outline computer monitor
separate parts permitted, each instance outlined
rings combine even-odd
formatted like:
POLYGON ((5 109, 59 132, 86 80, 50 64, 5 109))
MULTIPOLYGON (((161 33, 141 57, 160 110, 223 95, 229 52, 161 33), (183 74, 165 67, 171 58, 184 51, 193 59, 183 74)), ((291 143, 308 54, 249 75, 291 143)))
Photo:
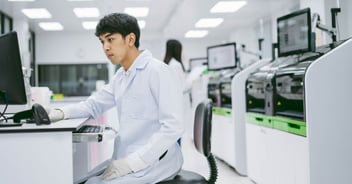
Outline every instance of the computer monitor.
POLYGON ((207 65, 207 58, 203 57, 205 58, 201 57, 203 58, 191 58, 189 61, 189 69, 191 70, 197 67, 207 65))
POLYGON ((22 71, 22 67, 20 54, 18 40, 16 32, 11 32, 0 36, 0 92, 5 95, 0 95, 0 104, 5 105, 3 104, 16 105, 22 105, 27 103, 25 88, 24 80, 22 71), (4 99, 4 96, 6 96, 7 100, 4 99))
POLYGON ((286 15, 278 18, 277 21, 277 29, 278 51, 278 55, 279 57, 291 55, 298 54, 311 51, 315 51, 314 50, 315 41, 312 33, 311 22, 311 17, 310 8, 306 8, 286 15))
POLYGON ((236 52, 236 44, 234 41, 233 43, 229 43, 220 45, 210 46, 207 49, 208 69, 209 70, 217 70, 235 68, 237 67, 236 57, 237 59, 236 52))

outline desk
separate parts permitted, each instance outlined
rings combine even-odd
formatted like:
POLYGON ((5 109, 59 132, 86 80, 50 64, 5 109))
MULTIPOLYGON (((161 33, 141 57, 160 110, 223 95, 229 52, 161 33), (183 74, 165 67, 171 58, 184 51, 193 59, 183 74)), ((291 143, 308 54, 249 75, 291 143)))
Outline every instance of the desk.
POLYGON ((78 129, 85 121, 85 119, 71 119, 61 121, 58 123, 53 123, 49 125, 44 125, 38 126, 34 124, 25 124, 20 127, 4 127, 0 128, 0 183, 7 184, 22 184, 26 183, 31 184, 73 184, 73 166, 72 143, 72 132, 78 129))

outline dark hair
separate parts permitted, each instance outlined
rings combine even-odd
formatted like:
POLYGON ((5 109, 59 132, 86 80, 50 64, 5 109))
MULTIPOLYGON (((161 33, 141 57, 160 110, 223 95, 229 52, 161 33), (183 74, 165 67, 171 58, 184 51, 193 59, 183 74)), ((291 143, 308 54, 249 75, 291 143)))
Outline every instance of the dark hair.
POLYGON ((166 53, 164 58, 164 62, 167 64, 169 64, 169 63, 172 58, 176 59, 181 65, 184 72, 185 70, 184 65, 183 65, 181 57, 182 51, 182 45, 178 40, 172 39, 168 39, 166 43, 166 53))
POLYGON ((95 35, 98 37, 103 34, 108 33, 117 33, 121 34, 124 39, 128 34, 133 33, 134 33, 136 37, 135 45, 137 49, 139 47, 140 31, 137 20, 136 18, 127 14, 121 13, 113 13, 103 17, 99 22, 97 26, 96 25, 96 30, 95 35))

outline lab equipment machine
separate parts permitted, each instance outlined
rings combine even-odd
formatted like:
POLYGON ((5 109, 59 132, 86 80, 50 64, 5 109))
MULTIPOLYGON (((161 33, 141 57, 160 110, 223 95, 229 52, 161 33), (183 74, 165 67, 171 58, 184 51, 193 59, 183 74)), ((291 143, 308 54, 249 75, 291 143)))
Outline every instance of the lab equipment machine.
POLYGON ((231 84, 232 78, 241 70, 237 67, 238 65, 238 59, 236 47, 236 43, 226 43, 228 44, 223 44, 211 46, 207 48, 208 67, 209 73, 209 79, 207 87, 208 94, 208 98, 212 99, 214 104, 213 109, 213 129, 212 142, 213 154, 220 159, 224 160, 226 162, 231 165, 234 165, 234 141, 233 134, 234 136, 232 113, 231 84))
POLYGON ((233 144, 233 148, 230 146, 234 150, 233 155, 230 155, 233 161, 231 165, 235 168, 238 173, 242 175, 247 175, 246 137, 245 134, 245 123, 246 101, 245 86, 246 80, 250 73, 261 67, 270 63, 271 59, 263 59, 256 62, 245 68, 235 75, 231 81, 230 86, 230 93, 232 101, 232 116, 233 122, 229 128, 230 131, 232 131, 233 144))
POLYGON ((201 58, 191 58, 189 61, 189 70, 191 71, 198 67, 207 65, 207 58, 203 57, 199 57, 201 58))
POLYGON ((352 100, 346 89, 351 90, 352 86, 342 81, 352 76, 348 69, 352 64, 345 59, 351 57, 352 43, 350 39, 316 47, 313 43, 314 34, 310 31, 311 21, 309 9, 305 9, 277 18, 278 24, 278 37, 279 57, 272 63, 277 63, 281 60, 285 61, 270 74, 263 72, 263 68, 251 74, 247 81, 246 98, 247 102, 246 125, 248 176, 257 183, 268 184, 276 184, 283 183, 288 184, 349 183, 349 175, 345 171, 352 169, 352 163, 348 161, 352 151, 350 143, 344 143, 338 140, 348 140, 352 138, 347 130, 351 129, 351 125, 347 123, 349 119, 347 109, 352 100), (323 167, 320 163, 325 163, 323 167))

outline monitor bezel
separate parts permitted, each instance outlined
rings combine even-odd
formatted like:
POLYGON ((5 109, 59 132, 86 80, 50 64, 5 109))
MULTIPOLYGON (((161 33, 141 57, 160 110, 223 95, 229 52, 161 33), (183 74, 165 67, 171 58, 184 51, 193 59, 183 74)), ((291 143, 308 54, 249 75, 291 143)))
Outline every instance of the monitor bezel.
POLYGON ((313 37, 312 28, 311 17, 311 13, 310 8, 305 8, 291 13, 277 18, 277 40, 278 48, 277 46, 278 52, 278 57, 282 57, 292 55, 300 54, 302 53, 314 51, 314 44, 312 39, 313 37), (289 19, 296 16, 303 15, 301 14, 306 14, 307 21, 308 25, 308 37, 307 42, 308 47, 304 49, 298 49, 286 52, 282 52, 280 48, 280 37, 279 26, 279 22, 282 21, 289 19))
POLYGON ((236 42, 232 42, 230 43, 221 44, 217 45, 209 46, 207 48, 207 67, 208 71, 216 71, 226 69, 230 69, 237 68, 237 53, 236 42), (214 68, 209 68, 209 50, 214 48, 225 47, 230 45, 232 45, 234 48, 234 65, 228 67, 214 68))
MULTIPOLYGON (((26 94, 23 74, 21 58, 20 52, 19 43, 17 32, 13 31, 12 31, 1 35, 0 34, 0 39, 8 39, 13 42, 7 46, 11 49, 13 49, 12 52, 8 52, 7 54, 11 54, 13 56, 10 56, 13 61, 8 61, 3 63, 8 65, 9 63, 13 62, 12 64, 14 73, 8 76, 3 76, 3 72, 0 72, 0 76, 2 79, 9 80, 13 80, 13 84, 11 81, 11 84, 7 83, 8 84, 4 87, 8 89, 1 89, 1 85, 0 90, 5 91, 8 99, 8 100, 7 104, 4 99, 0 99, 0 105, 22 105, 27 104, 27 98, 26 94), (19 84, 20 85, 15 87, 13 86, 17 84, 19 84)), ((0 69, 0 71, 5 71, 4 68, 6 67, 1 67, 4 69, 0 69)), ((4 84, 6 83, 3 83, 0 85, 4 84)))

